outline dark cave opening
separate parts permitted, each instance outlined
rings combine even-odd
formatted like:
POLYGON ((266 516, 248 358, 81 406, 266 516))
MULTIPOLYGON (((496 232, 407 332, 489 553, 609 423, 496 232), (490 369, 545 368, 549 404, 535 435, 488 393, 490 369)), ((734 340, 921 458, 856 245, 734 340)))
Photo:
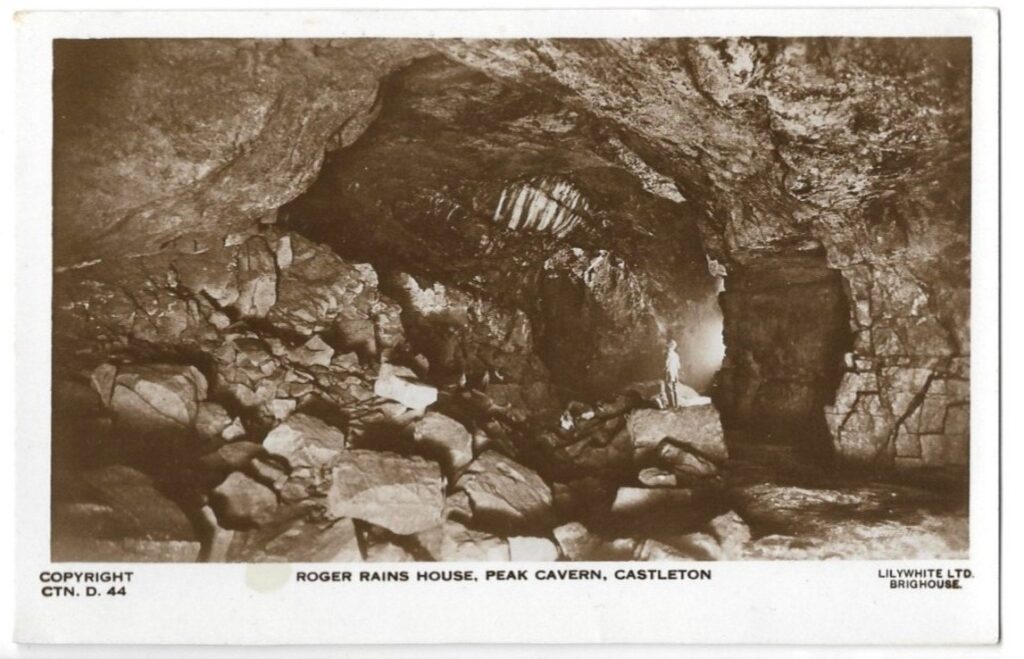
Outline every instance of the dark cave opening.
POLYGON ((831 438, 825 423, 824 409, 834 401, 844 368, 843 357, 852 350, 850 310, 841 274, 828 266, 823 250, 796 253, 763 255, 731 270, 727 288, 720 297, 725 319, 726 360, 716 382, 714 399, 721 412, 728 433, 747 441, 794 446, 821 457, 831 456, 831 438))
POLYGON ((649 183, 653 170, 639 174, 622 163, 624 144, 601 122, 529 87, 500 82, 437 55, 415 62, 384 79, 377 100, 380 113, 352 146, 328 154, 316 182, 278 213, 280 224, 328 245, 343 258, 370 262, 381 274, 382 290, 406 307, 405 316, 417 329, 410 337, 430 360, 434 379, 450 382, 464 374, 471 380, 487 373, 514 371, 513 380, 526 371, 549 382, 560 398, 595 400, 634 384, 660 381, 668 339, 679 342, 684 383, 697 393, 707 392, 722 360, 720 278, 711 274, 694 212, 670 182, 660 184, 673 192, 654 194, 649 183), (527 323, 520 338, 510 331, 498 340, 469 317, 482 311, 506 324, 527 323), (434 303, 458 306, 457 312, 428 309, 434 303), (620 151, 608 151, 612 140, 620 151))

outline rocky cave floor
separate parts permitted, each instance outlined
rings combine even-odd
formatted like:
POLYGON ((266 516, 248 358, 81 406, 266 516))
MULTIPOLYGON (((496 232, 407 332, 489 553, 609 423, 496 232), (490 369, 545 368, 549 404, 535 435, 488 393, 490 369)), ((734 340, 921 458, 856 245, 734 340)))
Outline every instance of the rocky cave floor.
POLYGON ((440 288, 421 287, 404 273, 378 273, 371 265, 352 263, 302 236, 267 227, 200 249, 93 263, 55 275, 52 559, 67 561, 271 561, 316 562, 800 559, 805 558, 955 558, 967 555, 966 491, 941 475, 902 482, 835 471, 788 448, 767 446, 726 435, 711 400, 684 389, 682 408, 659 410, 656 383, 625 383, 620 393, 585 401, 511 366, 442 376, 413 344, 432 343, 438 355, 453 332, 488 333, 486 362, 511 364, 520 350, 517 320, 440 288))

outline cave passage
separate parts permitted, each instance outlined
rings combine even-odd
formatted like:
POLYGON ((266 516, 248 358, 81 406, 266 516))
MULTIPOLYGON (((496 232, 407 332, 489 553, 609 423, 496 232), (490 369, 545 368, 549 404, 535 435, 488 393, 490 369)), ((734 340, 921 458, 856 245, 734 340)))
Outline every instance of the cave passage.
POLYGON ((832 441, 825 424, 824 407, 833 403, 843 370, 843 358, 852 348, 852 336, 849 327, 850 310, 840 273, 828 267, 821 249, 798 253, 766 255, 730 272, 729 287, 720 297, 725 317, 726 365, 720 375, 714 399, 732 436, 748 440, 803 447, 819 455, 829 455, 832 441))
POLYGON ((669 338, 678 342, 684 383, 695 393, 708 393, 723 358, 722 317, 717 298, 722 279, 711 274, 694 212, 669 180, 652 189, 653 169, 637 172, 638 155, 625 162, 626 147, 609 126, 529 87, 505 84, 439 56, 418 61, 386 78, 378 95, 379 115, 354 145, 329 155, 314 185, 280 211, 284 224, 330 246, 344 258, 366 260, 382 273, 386 292, 420 311, 406 310, 417 326, 410 339, 431 362, 432 377, 443 382, 497 372, 516 381, 525 374, 550 382, 558 398, 593 400, 633 385, 648 389, 659 385, 669 338), (521 333, 494 333, 494 326, 520 322, 521 333), (471 316, 489 314, 486 331, 471 316), (426 308, 433 303, 449 305, 446 312, 426 308))
POLYGON ((969 114, 952 99, 969 99, 969 76, 958 75, 970 45, 908 40, 819 39, 448 41, 414 40, 98 40, 54 44, 54 221, 51 551, 52 560, 185 562, 623 561, 845 558, 964 558, 968 547, 964 467, 969 453, 969 176, 969 114), (679 405, 669 408, 664 374, 668 341, 680 346, 679 405))

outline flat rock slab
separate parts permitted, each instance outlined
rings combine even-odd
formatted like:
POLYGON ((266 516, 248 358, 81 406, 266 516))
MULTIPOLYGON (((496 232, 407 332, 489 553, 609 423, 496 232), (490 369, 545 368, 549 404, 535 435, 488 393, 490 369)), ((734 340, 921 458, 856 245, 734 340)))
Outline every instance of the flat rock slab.
POLYGON ((331 517, 349 517, 366 521, 401 535, 413 534, 439 525, 444 504, 443 483, 439 464, 419 457, 405 457, 394 453, 365 450, 350 450, 343 453, 333 472, 333 483, 328 494, 327 509, 331 517))
POLYGON ((92 377, 93 387, 114 414, 119 425, 137 432, 156 434, 191 432, 198 412, 199 401, 205 399, 207 394, 207 382, 201 372, 193 366, 170 364, 153 364, 123 366, 119 368, 109 365, 103 365, 97 368, 92 377))
POLYGON ((409 408, 421 410, 436 402, 438 393, 436 388, 418 381, 414 372, 406 368, 386 363, 382 363, 376 380, 374 384, 374 395, 396 401, 409 408))
POLYGON ((271 562, 295 562, 318 563, 363 562, 354 525, 351 519, 341 519, 331 524, 318 524, 305 520, 298 521, 265 545, 263 561, 271 562))
POLYGON ((666 437, 689 445, 712 460, 723 461, 727 459, 728 455, 719 414, 714 405, 692 405, 691 406, 668 410, 637 409, 628 416, 627 425, 633 444, 635 457, 642 458, 652 453, 666 437))
POLYGON ((418 538, 420 543, 432 557, 439 561, 448 562, 478 561, 483 562, 510 561, 509 543, 505 539, 486 532, 471 529, 460 523, 448 520, 441 526, 421 534, 418 538))
POLYGON ((511 561, 534 562, 552 562, 559 559, 559 548, 550 538, 525 536, 512 536, 507 539, 511 561))
POLYGON ((682 488, 661 488, 619 487, 611 511, 616 514, 643 514, 660 508, 684 508, 693 504, 694 496, 693 490, 682 488))
POLYGON ((414 423, 412 430, 414 442, 427 451, 440 454, 449 473, 454 473, 460 470, 473 460, 473 437, 463 425, 447 416, 436 412, 428 412, 423 418, 414 423))
POLYGON ((692 479, 713 476, 719 472, 716 464, 698 452, 693 450, 688 444, 667 437, 659 443, 655 451, 658 463, 683 479, 692 479))
POLYGON ((469 498, 475 524, 492 527, 498 527, 506 531, 549 527, 553 518, 553 495, 547 484, 532 470, 495 451, 486 451, 469 465, 456 483, 456 489, 466 492, 469 498))
POLYGON ((273 429, 264 439, 263 446, 267 452, 285 458, 293 468, 315 468, 327 465, 337 458, 346 447, 346 439, 342 431, 316 418, 297 412, 273 429))

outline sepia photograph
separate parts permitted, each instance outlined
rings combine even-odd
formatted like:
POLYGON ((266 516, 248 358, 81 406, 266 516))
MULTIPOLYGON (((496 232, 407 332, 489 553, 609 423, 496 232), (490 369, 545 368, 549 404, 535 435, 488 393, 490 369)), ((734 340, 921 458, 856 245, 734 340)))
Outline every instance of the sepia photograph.
POLYGON ((751 36, 726 38, 304 39, 55 39, 52 43, 52 314, 51 561, 82 562, 732 561, 852 559, 962 559, 970 557, 971 38, 751 36))
POLYGON ((277 656, 334 646, 467 648, 588 644, 599 657, 626 643, 714 646, 994 644, 1002 638, 1003 541, 1001 356, 1000 13, 991 9, 749 9, 19 12, 16 16, 16 260, 16 421, 10 468, 16 499, 13 527, 16 643, 53 646, 203 646, 277 656))

